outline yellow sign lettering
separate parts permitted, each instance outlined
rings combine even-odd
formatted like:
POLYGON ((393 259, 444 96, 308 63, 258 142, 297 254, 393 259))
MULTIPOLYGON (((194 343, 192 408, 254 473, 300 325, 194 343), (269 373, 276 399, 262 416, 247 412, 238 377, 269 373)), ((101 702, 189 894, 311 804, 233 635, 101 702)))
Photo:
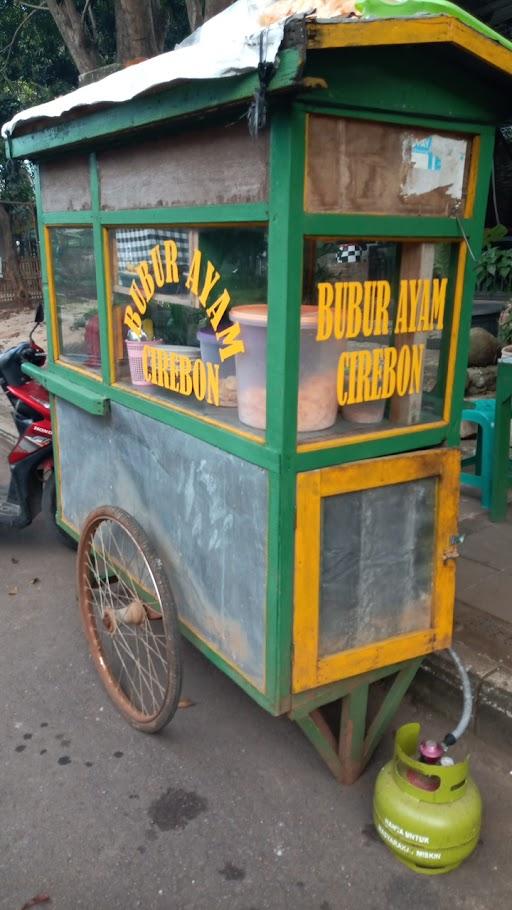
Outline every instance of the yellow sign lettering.
POLYGON ((182 395, 189 396, 192 392, 192 379, 191 375, 192 365, 190 358, 185 355, 179 355, 179 367, 180 383, 179 390, 182 395))
POLYGON ((199 284, 201 264, 201 251, 197 248, 194 252, 188 276, 186 282, 186 286, 194 295, 199 296, 199 284))
POLYGON ((316 341, 325 341, 331 337, 333 328, 333 320, 332 307, 334 299, 334 291, 332 283, 322 282, 317 285, 318 293, 318 319, 316 341))
POLYGON ((348 314, 346 338, 354 338, 360 335, 362 323, 362 315, 363 287, 360 282, 349 282, 348 305, 348 314))
POLYGON ((431 323, 430 328, 440 330, 443 328, 447 286, 448 278, 433 279, 432 295, 431 318, 431 323))
POLYGON ((216 332, 229 305, 230 300, 230 296, 227 290, 224 290, 220 296, 207 310, 208 317, 215 332, 216 332))
POLYGON ((339 404, 342 406, 348 403, 348 394, 345 388, 345 380, 346 372, 350 362, 350 354, 346 352, 341 354, 338 362, 337 379, 337 396, 339 404))
POLYGON ((149 302, 154 294, 155 290, 155 283, 153 278, 149 271, 149 265, 147 261, 143 261, 136 267, 136 271, 139 277, 146 302, 149 302))
POLYGON ((130 287, 130 295, 142 316, 146 312, 147 306, 146 301, 136 283, 135 280, 133 280, 130 287))
POLYGON ((216 406, 220 406, 220 365, 209 362, 206 363, 207 377, 207 403, 212 404, 216 406))
POLYGON ((166 283, 179 283, 179 271, 177 262, 178 252, 177 246, 174 240, 171 239, 164 241, 164 251, 166 267, 166 283))
POLYGON ((425 344, 412 345, 412 352, 410 376, 410 381, 409 394, 416 394, 421 391, 423 368, 423 360, 425 348, 425 344))
POLYGON ((141 317, 139 313, 135 312, 132 307, 128 305, 125 309, 124 314, 124 324, 137 335, 140 335, 142 323, 141 317))
POLYGON ((220 279, 221 276, 210 261, 207 262, 207 270, 202 290, 199 299, 202 306, 205 307, 211 291, 215 285, 220 279))
POLYGON ((217 340, 222 339, 223 343, 219 350, 220 357, 222 362, 236 354, 245 352, 245 346, 243 340, 238 337, 240 334, 240 326, 237 322, 220 332, 215 333, 217 340))
POLYGON ((151 249, 150 254, 151 260, 152 262, 154 279, 156 284, 159 288, 163 287, 165 283, 165 278, 159 243, 151 249))

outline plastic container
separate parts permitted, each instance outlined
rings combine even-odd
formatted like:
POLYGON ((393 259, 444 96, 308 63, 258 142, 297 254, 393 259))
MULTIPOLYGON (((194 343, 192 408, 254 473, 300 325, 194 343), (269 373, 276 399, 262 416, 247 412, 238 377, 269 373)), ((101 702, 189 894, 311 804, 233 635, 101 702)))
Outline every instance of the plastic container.
MULTIPOLYGON (((336 387, 338 362, 344 343, 334 338, 324 342, 316 342, 318 311, 315 306, 302 306, 301 311, 301 337, 298 418, 298 432, 311 432, 325 429, 335 424, 338 407, 336 387)), ((236 307, 230 311, 230 320, 241 324, 241 333, 245 346, 245 352, 236 356, 236 374, 238 394, 238 410, 240 422, 258 429, 266 429, 266 386, 267 306, 262 304, 236 307)))
POLYGON ((138 386, 149 386, 153 384, 144 378, 143 364, 143 348, 149 346, 159 346, 159 341, 133 341, 125 340, 127 350, 130 373, 132 384, 138 386))
POLYGON ((221 342, 217 340, 215 333, 212 327, 208 326, 196 332, 200 345, 201 359, 205 362, 219 364, 219 396, 220 406, 227 407, 236 407, 237 403, 237 391, 234 358, 230 358, 224 362, 221 361, 219 350, 221 346, 221 342))
POLYGON ((179 356, 186 356, 192 361, 199 359, 201 355, 200 349, 197 347, 159 343, 158 347, 162 350, 168 353, 173 353, 179 356))
POLYGON ((379 423, 383 420, 386 402, 385 400, 372 401, 356 403, 348 405, 344 405, 341 412, 344 419, 352 423, 367 424, 379 423))

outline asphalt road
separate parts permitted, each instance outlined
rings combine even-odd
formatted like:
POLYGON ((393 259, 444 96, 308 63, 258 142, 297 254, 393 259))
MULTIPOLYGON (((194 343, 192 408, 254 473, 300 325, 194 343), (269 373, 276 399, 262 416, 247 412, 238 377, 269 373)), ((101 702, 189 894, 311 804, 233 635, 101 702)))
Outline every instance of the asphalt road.
MULTIPOLYGON (((2 733, 0 739, 0 909, 19 910, 35 895, 49 894, 54 910, 128 910, 139 907, 148 910, 289 910, 487 910, 511 907, 512 756, 494 752, 478 739, 467 741, 474 754, 472 767, 484 796, 486 811, 482 842, 473 858, 450 876, 423 877, 406 870, 375 837, 371 827, 371 796, 375 773, 390 753, 390 739, 385 742, 366 774, 351 788, 340 788, 297 727, 284 718, 271 718, 191 647, 185 647, 185 693, 196 705, 179 712, 164 733, 150 737, 132 730, 113 710, 91 666, 80 626, 74 591, 74 554, 49 540, 39 519, 32 527, 16 533, 0 530, 0 697, 2 733)), ((430 730, 446 732, 446 722, 406 703, 400 718, 428 720, 430 730)))

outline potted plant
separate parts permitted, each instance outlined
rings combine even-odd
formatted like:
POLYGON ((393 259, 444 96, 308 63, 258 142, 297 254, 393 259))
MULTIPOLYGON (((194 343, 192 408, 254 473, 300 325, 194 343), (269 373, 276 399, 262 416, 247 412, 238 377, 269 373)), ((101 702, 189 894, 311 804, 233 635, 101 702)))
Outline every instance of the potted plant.
POLYGON ((508 232, 504 225, 498 225, 485 231, 482 252, 476 266, 476 288, 473 305, 472 325, 484 328, 496 336, 498 331, 498 318, 512 294, 512 248, 503 247, 499 245, 504 239, 508 232))

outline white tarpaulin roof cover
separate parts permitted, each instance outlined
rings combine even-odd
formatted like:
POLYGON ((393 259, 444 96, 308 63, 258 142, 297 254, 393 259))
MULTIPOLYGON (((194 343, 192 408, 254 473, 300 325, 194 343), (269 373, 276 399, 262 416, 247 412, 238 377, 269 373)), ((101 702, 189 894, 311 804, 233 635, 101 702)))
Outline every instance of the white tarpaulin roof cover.
POLYGON ((234 4, 208 21, 173 50, 116 72, 95 83, 89 84, 53 100, 18 113, 2 127, 2 136, 6 138, 14 133, 18 124, 43 118, 57 119, 74 108, 101 104, 125 102, 155 87, 169 84, 176 81, 209 79, 233 76, 256 70, 260 61, 260 42, 262 49, 262 62, 274 63, 283 37, 284 20, 263 29, 258 22, 263 9, 269 5, 269 0, 237 0, 234 4))
POLYGON ((208 21, 173 50, 119 71, 99 81, 82 87, 61 97, 18 113, 1 128, 3 138, 11 137, 19 124, 46 118, 54 120, 77 108, 125 102, 154 88, 180 81, 211 79, 235 76, 257 70, 259 63, 275 63, 283 37, 286 20, 296 15, 324 19, 361 17, 365 19, 378 18, 404 18, 446 15, 454 17, 512 51, 511 43, 449 0, 276 0, 237 0, 232 5, 208 21), (262 15, 274 24, 262 26, 260 22, 262 15))

